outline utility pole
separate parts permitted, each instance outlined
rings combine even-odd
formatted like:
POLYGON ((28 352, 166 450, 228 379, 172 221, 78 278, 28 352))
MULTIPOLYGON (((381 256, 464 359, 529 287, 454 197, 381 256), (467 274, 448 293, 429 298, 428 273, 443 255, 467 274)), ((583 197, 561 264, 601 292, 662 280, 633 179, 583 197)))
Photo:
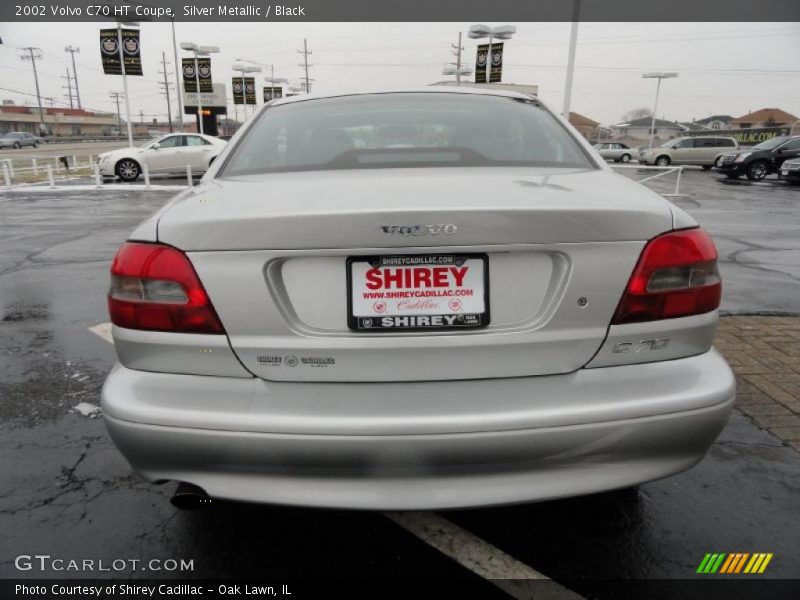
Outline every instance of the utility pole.
POLYGON ((310 93, 309 67, 314 65, 309 65, 308 60, 308 56, 314 52, 308 50, 307 41, 304 37, 304 43, 303 50, 298 50, 297 53, 303 54, 304 63, 297 66, 303 66, 305 74, 304 79, 304 85, 306 93, 310 93))
POLYGON ((73 75, 73 79, 75 84, 75 93, 77 102, 77 106, 80 110, 82 107, 79 91, 77 74, 75 62, 75 53, 80 53, 80 48, 76 47, 74 49, 71 45, 66 47, 65 48, 65 52, 69 52, 71 55, 73 75))
POLYGON ((574 0, 572 20, 570 34, 570 42, 568 55, 568 59, 562 115, 565 119, 569 120, 570 107, 573 83, 574 67, 577 44, 578 28, 581 0, 574 0))
POLYGON ((69 104, 70 108, 74 108, 71 81, 71 77, 69 72, 69 68, 67 66, 66 71, 66 76, 62 76, 61 79, 66 79, 67 85, 61 87, 68 90, 68 94, 69 104))
POLYGON ((168 79, 167 64, 168 64, 165 58, 165 52, 162 51, 162 66, 163 70, 159 72, 164 75, 164 81, 159 83, 162 87, 162 95, 165 95, 167 103, 169 128, 171 134, 173 131, 173 127, 171 111, 170 94, 170 84, 168 79))
POLYGON ((119 101, 120 103, 120 97, 125 95, 119 92, 112 92, 108 94, 115 100, 118 119, 118 131, 119 131, 118 135, 122 136, 122 124, 119 101))
POLYGON ((19 49, 26 54, 20 55, 20 59, 26 61, 30 61, 32 65, 35 80, 35 84, 40 120, 40 129, 39 134, 42 134, 46 129, 44 119, 44 114, 40 92, 37 69, 36 68, 36 60, 41 60, 42 56, 41 49, 36 47, 26 47, 19 49))
POLYGON ((461 72, 462 52, 464 49, 462 46, 462 32, 458 32, 458 46, 451 44, 452 49, 452 53, 456 56, 456 78, 457 86, 460 86, 461 76, 461 72))

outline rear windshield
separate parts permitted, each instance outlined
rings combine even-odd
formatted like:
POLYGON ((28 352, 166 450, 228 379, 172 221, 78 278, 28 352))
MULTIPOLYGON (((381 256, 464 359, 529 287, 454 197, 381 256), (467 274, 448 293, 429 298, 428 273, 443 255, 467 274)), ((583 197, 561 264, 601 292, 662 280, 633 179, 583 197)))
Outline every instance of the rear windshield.
POLYGON ((595 167, 569 133, 535 100, 457 93, 396 93, 363 95, 311 100, 271 107, 265 110, 237 146, 222 172, 222 176, 291 171, 382 168, 468 166, 534 166, 590 168, 595 167))

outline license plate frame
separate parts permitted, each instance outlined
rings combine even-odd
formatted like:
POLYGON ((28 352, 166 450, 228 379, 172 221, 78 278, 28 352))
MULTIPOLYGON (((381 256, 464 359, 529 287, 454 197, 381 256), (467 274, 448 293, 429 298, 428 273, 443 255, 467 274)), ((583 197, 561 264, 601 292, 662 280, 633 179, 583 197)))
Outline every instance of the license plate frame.
POLYGON ((362 256, 351 256, 346 259, 347 323, 350 330, 362 333, 389 333, 426 331, 435 332, 448 331, 446 332, 469 331, 486 328, 491 322, 489 261, 487 253, 444 253, 408 254, 385 254, 362 256), (353 293, 353 263, 368 263, 374 267, 381 265, 385 258, 394 261, 411 260, 414 264, 402 265, 391 265, 403 267, 446 265, 461 265, 472 260, 480 260, 482 264, 483 312, 402 315, 395 312, 368 316, 354 314, 353 293), (412 316, 415 324, 406 326, 384 326, 382 318, 393 317, 412 316), (419 324, 419 317, 437 317, 456 317, 453 322, 440 325, 419 324), (434 262, 439 259, 451 259, 453 262, 434 262), (372 319, 368 324, 363 321, 372 319))

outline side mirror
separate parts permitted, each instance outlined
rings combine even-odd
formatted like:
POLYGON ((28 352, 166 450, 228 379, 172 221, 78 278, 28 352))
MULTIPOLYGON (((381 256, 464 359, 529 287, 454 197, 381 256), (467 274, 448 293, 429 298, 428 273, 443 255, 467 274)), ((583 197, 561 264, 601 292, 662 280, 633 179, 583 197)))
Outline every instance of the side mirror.
POLYGON ((155 150, 157 150, 161 147, 160 143, 156 142, 152 144, 151 148, 155 150))

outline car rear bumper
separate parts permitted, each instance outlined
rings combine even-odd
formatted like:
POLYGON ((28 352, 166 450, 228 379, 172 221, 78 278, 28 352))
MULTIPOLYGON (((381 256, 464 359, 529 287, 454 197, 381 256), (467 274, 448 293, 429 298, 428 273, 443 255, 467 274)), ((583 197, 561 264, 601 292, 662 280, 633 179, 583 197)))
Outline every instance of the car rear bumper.
POLYGON ((425 509, 496 505, 571 496, 633 485, 682 471, 700 460, 725 424, 735 396, 735 381, 728 366, 715 350, 696 357, 647 364, 582 370, 567 375, 464 382, 431 382, 384 384, 274 384, 257 379, 172 375, 128 370, 118 365, 108 377, 103 392, 104 417, 111 436, 133 467, 150 480, 177 480, 196 484, 216 498, 310 506, 367 509, 425 509), (395 392, 411 397, 406 410, 395 392))

